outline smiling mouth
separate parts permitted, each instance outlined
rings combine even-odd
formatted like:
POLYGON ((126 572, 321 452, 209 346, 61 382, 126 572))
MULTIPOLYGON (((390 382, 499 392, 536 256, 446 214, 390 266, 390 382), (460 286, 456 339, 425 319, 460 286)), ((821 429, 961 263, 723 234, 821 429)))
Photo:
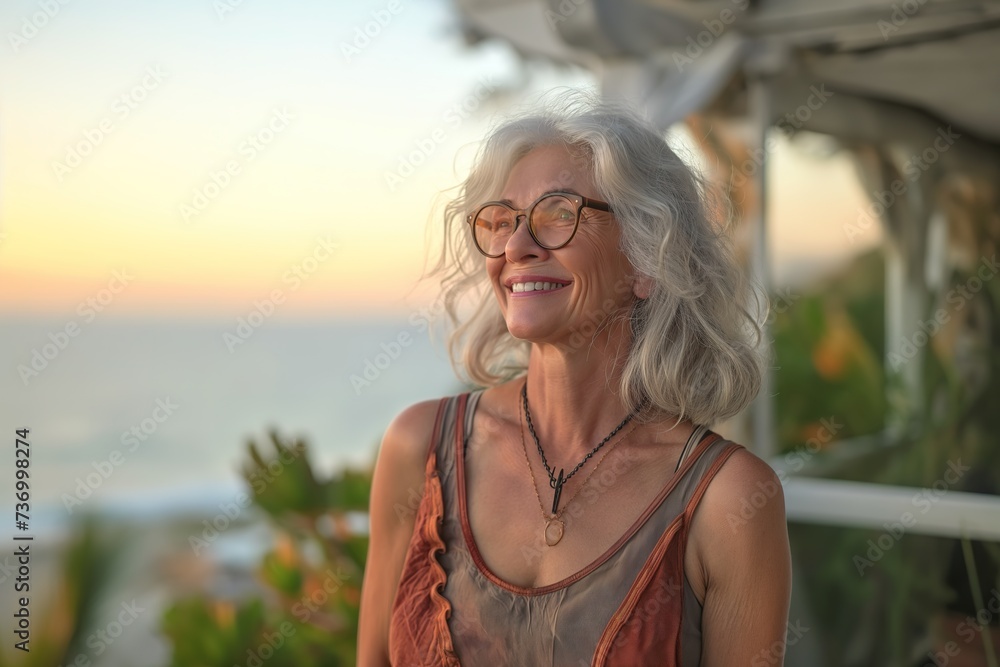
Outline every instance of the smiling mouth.
POLYGON ((550 282, 516 282, 511 285, 511 290, 515 293, 539 291, 552 291, 560 289, 566 286, 567 284, 550 282))

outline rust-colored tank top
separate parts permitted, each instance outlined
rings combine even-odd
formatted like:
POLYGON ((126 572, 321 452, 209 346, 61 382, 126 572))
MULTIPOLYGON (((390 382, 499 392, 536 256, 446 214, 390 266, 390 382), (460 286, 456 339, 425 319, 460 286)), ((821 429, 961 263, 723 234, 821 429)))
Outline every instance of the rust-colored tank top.
POLYGON ((698 667, 701 654, 701 608, 684 574, 683 565, 688 527, 705 488, 728 457, 741 446, 708 431, 649 506, 617 542, 583 570, 559 582, 537 588, 522 588, 500 579, 485 565, 472 536, 465 501, 464 456, 480 391, 442 399, 426 463, 425 485, 393 607, 389 636, 389 653, 392 667, 550 667, 698 667))

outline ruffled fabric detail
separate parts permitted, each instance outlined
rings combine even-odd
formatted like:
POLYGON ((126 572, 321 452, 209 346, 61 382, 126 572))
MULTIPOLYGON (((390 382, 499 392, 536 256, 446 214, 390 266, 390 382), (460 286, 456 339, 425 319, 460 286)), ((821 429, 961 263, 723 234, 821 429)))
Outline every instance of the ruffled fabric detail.
POLYGON ((441 594, 448 576, 436 557, 447 548, 439 533, 444 513, 441 484, 437 468, 436 452, 431 452, 425 473, 425 489, 415 520, 413 536, 409 545, 393 608, 390 632, 390 661, 394 667, 461 667, 454 649, 448 623, 451 613, 451 603, 441 594))

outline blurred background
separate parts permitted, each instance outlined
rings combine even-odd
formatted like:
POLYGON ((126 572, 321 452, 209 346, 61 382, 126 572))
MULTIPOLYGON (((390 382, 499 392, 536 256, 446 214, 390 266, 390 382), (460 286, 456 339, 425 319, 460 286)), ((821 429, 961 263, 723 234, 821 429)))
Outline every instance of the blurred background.
POLYGON ((1000 293, 995 252, 1000 235, 999 3, 866 0, 841 7, 807 0, 397 0, 346 3, 184 0, 172 3, 12 0, 0 7, 0 291, 0 406, 9 448, 0 487, 7 516, 0 558, 4 637, 0 665, 353 665, 370 471, 384 427, 407 404, 463 391, 434 332, 443 314, 434 284, 419 280, 439 242, 439 211, 495 119, 557 87, 584 89, 632 103, 649 115, 686 161, 718 183, 734 205, 739 258, 771 295, 774 365, 760 401, 719 430, 772 462, 784 484, 796 575, 786 665, 993 665, 1000 650, 1000 293), (15 649, 20 589, 15 551, 31 537, 30 653, 15 649))

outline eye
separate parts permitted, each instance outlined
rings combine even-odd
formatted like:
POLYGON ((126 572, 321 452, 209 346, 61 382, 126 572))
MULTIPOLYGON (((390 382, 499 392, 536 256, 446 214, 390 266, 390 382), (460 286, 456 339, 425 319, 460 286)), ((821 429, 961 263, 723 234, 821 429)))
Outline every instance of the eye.
POLYGON ((502 206, 490 205, 481 210, 476 220, 476 224, 483 229, 492 233, 509 233, 513 223, 513 217, 510 211, 502 206))
POLYGON ((576 209, 572 201, 561 195, 550 195, 539 202, 533 212, 536 224, 541 225, 550 224, 555 224, 562 225, 567 224, 572 225, 576 219, 576 209))

